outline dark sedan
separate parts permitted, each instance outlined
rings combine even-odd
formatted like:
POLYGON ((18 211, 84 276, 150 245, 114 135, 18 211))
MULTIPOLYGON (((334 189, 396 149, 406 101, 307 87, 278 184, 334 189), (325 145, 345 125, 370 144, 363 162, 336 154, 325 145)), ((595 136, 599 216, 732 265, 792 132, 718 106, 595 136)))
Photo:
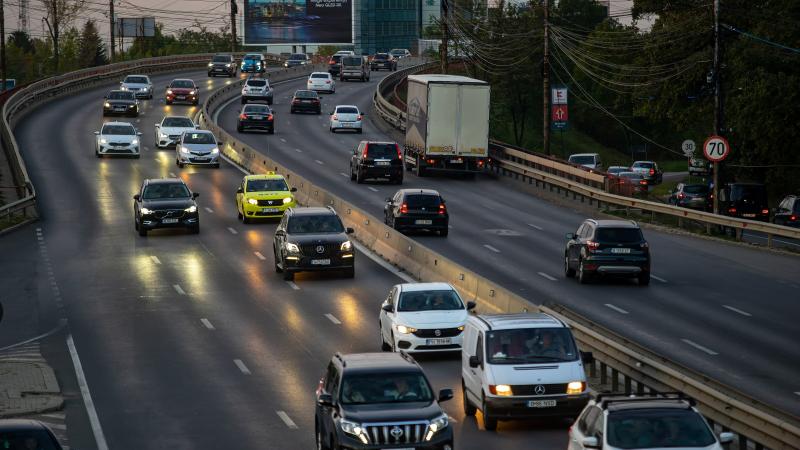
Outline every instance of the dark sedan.
POLYGON ((672 191, 668 200, 670 204, 682 207, 696 209, 705 211, 710 209, 712 205, 712 193, 708 186, 704 184, 689 184, 679 183, 674 191, 672 191))
POLYGON ((134 197, 134 205, 135 227, 140 236, 146 236, 148 231, 159 228, 187 228, 194 234, 199 233, 199 215, 196 200, 198 193, 192 193, 186 184, 180 178, 170 178, 166 179, 147 179, 143 181, 139 192, 134 197))
POLYGON ((104 97, 103 110, 103 116, 115 114, 116 115, 126 115, 135 117, 139 115, 139 103, 132 91, 111 90, 108 95, 104 97))
POLYGON ((0 420, 0 445, 2 445, 2 449, 12 449, 58 450, 62 450, 62 447, 53 433, 48 427, 41 422, 35 420, 17 419, 8 419, 4 420, 0 420))
POLYGON ((310 112, 318 114, 321 114, 321 103, 319 95, 315 91, 307 90, 297 90, 294 94, 291 102, 290 113, 293 114, 297 112, 310 112))
POLYGON ((247 104, 242 109, 238 119, 237 131, 242 132, 249 129, 256 129, 265 130, 270 134, 274 134, 274 116, 269 106, 261 104, 247 104))
POLYGON ((773 223, 792 227, 800 227, 800 196, 790 195, 785 197, 774 211, 773 223))
POLYGON ((402 232, 409 230, 425 230, 437 233, 441 236, 447 236, 449 229, 449 215, 444 200, 436 190, 428 189, 400 189, 392 198, 388 198, 385 206, 384 223, 402 232))
POLYGON ((391 55, 387 53, 377 53, 372 59, 370 63, 370 68, 372 71, 383 70, 395 71, 397 68, 397 60, 391 55))

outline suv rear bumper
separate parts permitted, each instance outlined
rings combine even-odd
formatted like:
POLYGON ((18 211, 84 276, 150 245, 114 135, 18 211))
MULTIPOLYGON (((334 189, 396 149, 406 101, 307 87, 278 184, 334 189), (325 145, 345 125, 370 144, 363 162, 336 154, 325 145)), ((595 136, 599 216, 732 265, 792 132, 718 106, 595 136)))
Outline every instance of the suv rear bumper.
POLYGON ((365 178, 388 178, 395 179, 403 177, 403 170, 402 166, 391 166, 387 167, 383 166, 368 166, 362 165, 358 168, 365 178))
POLYGON ((588 391, 582 394, 569 396, 565 395, 556 397, 486 397, 485 401, 489 410, 491 417, 501 420, 508 419, 519 419, 543 417, 577 417, 588 403, 590 397, 588 391), (556 407, 538 408, 527 407, 529 401, 536 401, 539 400, 556 400, 556 407))

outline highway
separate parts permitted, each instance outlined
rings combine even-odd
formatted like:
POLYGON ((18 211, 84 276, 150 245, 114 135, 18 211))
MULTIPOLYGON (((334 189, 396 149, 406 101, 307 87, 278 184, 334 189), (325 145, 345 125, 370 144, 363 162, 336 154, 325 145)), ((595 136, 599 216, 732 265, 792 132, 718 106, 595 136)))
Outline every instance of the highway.
MULTIPOLYGON (((796 346, 800 268, 797 257, 687 236, 645 229, 653 257, 653 282, 646 289, 633 282, 604 281, 585 286, 563 276, 564 233, 574 232, 585 216, 575 210, 535 198, 489 178, 469 180, 440 177, 418 178, 406 171, 403 187, 437 188, 448 202, 452 228, 448 238, 414 236, 417 240, 486 277, 537 303, 558 302, 661 354, 796 415, 800 415, 796 361, 800 360, 800 348, 796 346)), ((349 154, 361 139, 385 140, 389 138, 368 122, 363 135, 328 132, 327 115, 288 115, 288 100, 294 89, 305 88, 304 80, 284 84, 276 98, 276 135, 236 133, 235 124, 240 105, 237 98, 218 111, 218 122, 234 135, 326 189, 382 218, 384 201, 399 187, 375 181, 360 185, 349 180, 349 154)), ((324 97, 324 113, 337 104, 354 104, 369 112, 375 86, 385 73, 372 72, 372 82, 337 82, 337 94, 324 97)))
MULTIPOLYGON (((130 120, 144 133, 142 159, 95 158, 92 132, 100 128, 102 95, 117 84, 109 81, 108 85, 56 100, 32 112, 14 131, 39 195, 40 221, 0 239, 0 249, 22 252, 25 271, 17 270, 18 281, 7 288, 13 302, 36 299, 35 311, 21 307, 11 308, 45 330, 58 310, 67 320, 98 418, 96 425, 83 413, 80 392, 68 357, 49 358, 66 389, 70 444, 73 448, 95 448, 94 437, 101 433, 110 449, 261 449, 314 449, 313 392, 333 352, 379 351, 377 319, 380 303, 392 285, 403 279, 361 252, 357 256, 355 281, 323 275, 300 274, 292 284, 274 274, 271 247, 275 223, 244 225, 237 220, 233 194, 243 174, 226 162, 220 169, 175 167, 173 150, 155 150, 152 126, 165 114, 194 114, 196 107, 163 104, 162 100, 145 101, 142 116, 130 120), (133 230, 132 198, 143 178, 179 176, 200 196, 201 234, 160 229, 141 239, 133 230), (37 311, 47 314, 47 322, 35 323, 37 311)), ((459 363, 459 358, 420 357, 435 389, 452 387, 457 398, 442 405, 453 418, 457 449, 524 449, 534 440, 541 449, 565 448, 568 423, 501 423, 498 433, 482 432, 480 418, 465 420, 460 404, 459 363)), ((277 135, 251 137, 282 152, 296 152, 278 143, 299 134, 317 135, 313 128, 322 128, 315 116, 297 117, 294 131, 289 125, 285 99, 298 83, 275 86, 279 94, 277 135)), ((159 93, 173 77, 192 77, 203 87, 201 96, 229 81, 222 78, 207 80, 203 71, 152 77, 159 93)), ((303 146, 308 156, 331 162, 326 136, 303 146)), ((360 84, 346 84, 336 98, 361 97, 360 84)), ((46 342, 45 354, 67 354, 66 345, 46 342)))

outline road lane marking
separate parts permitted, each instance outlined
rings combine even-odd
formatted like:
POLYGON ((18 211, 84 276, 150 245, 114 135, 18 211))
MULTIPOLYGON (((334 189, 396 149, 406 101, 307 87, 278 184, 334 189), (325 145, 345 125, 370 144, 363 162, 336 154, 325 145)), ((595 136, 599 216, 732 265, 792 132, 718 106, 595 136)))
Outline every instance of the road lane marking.
POLYGON ((266 257, 259 252, 254 252, 255 256, 259 258, 261 261, 266 260, 266 257))
POLYGON ((81 363, 71 334, 67 334, 67 343, 81 393, 87 413, 98 450, 108 450, 108 445, 100 424, 98 415, 95 408, 81 363))
POLYGON ((298 427, 295 423, 288 415, 288 414, 283 411, 276 411, 277 414, 289 429, 297 429, 298 427))
POLYGON ((371 186, 369 186, 368 189, 374 192, 379 192, 379 190, 371 186))
POLYGON ((280 138, 280 140, 282 143, 286 143, 287 142, 285 138, 280 138))
POLYGON ((211 208, 207 207, 203 208, 209 213, 213 213, 214 212, 211 208))
POLYGON ((528 225, 533 228, 540 231, 543 231, 543 228, 537 225, 529 223, 528 225))
POLYGON ((150 258, 154 263, 160 265, 161 263, 161 262, 157 256, 153 255, 151 255, 150 258))
POLYGON ((299 153, 301 153, 304 151, 300 150, 302 149, 296 148, 294 150, 299 153))
POLYGON ((556 278, 553 277, 547 274, 542 272, 538 272, 538 276, 539 275, 551 281, 556 281, 556 278))
POLYGON ((172 286, 178 294, 182 295, 186 295, 185 291, 183 290, 179 284, 176 284, 172 286))
POLYGON ((315 160, 316 163, 320 165, 324 165, 324 162, 323 162, 319 160, 315 160))
POLYGON ((715 356, 713 355, 718 355, 718 353, 708 348, 687 339, 681 339, 683 342, 689 345, 710 355, 715 356))
POLYGON ((734 307, 727 305, 723 305, 721 306, 731 311, 735 312, 744 316, 750 317, 753 315, 749 313, 734 307))
POLYGON ((605 306, 613 310, 622 314, 629 314, 629 312, 623 309, 612 304, 606 303, 605 306))
POLYGON ((483 246, 488 249, 496 253, 502 253, 498 249, 490 245, 486 244, 483 245, 483 246))
POLYGON ((651 278, 655 279, 663 283, 667 283, 667 280, 664 279, 657 276, 651 274, 651 278))
POLYGON ((336 318, 336 317, 329 313, 325 314, 325 316, 332 322, 335 324, 341 324, 341 321, 336 318))
POLYGON ((295 282, 291 281, 287 281, 287 284, 294 290, 300 290, 300 288, 295 282))
POLYGON ((238 359, 234 359, 235 364, 243 374, 247 375, 251 375, 251 372, 243 362, 242 360, 238 359))
POLYGON ((234 228, 230 227, 227 228, 230 233, 234 235, 238 234, 238 233, 234 228))
POLYGON ((340 175, 342 175, 344 177, 349 177, 349 175, 345 173, 341 172, 340 171, 340 175))
POLYGON ((204 318, 201 318, 200 320, 207 329, 211 330, 215 330, 215 328, 208 319, 204 318))

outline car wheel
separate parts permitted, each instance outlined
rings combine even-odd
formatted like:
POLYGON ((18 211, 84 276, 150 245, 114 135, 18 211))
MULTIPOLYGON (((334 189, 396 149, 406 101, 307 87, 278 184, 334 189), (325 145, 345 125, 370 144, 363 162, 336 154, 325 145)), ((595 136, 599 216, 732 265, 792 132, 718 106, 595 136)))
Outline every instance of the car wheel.
POLYGON ((345 278, 354 278, 355 274, 355 270, 354 267, 350 267, 352 268, 345 269, 344 274, 345 278))
POLYGON ((382 331, 382 324, 379 320, 379 333, 381 345, 381 350, 384 351, 389 351, 391 350, 391 346, 385 341, 382 331))
POLYGON ((237 126, 237 132, 241 133, 242 131, 243 133, 243 127, 241 126, 237 126))
POLYGON ((278 263, 278 258, 276 253, 274 249, 273 251, 274 261, 274 268, 276 273, 282 273, 283 271, 279 264, 278 263))
POLYGON ((488 431, 495 431, 497 427, 498 422, 496 418, 489 415, 488 406, 486 403, 485 396, 482 405, 481 410, 483 415, 484 429, 488 431))
POLYGON ((95 153, 97 158, 101 158, 102 156, 97 150, 95 153))
POLYGON ((364 180, 364 177, 361 170, 357 169, 356 172, 356 182, 359 184, 363 184, 364 180))
POLYGON ((288 270, 284 270, 283 273, 283 279, 286 281, 293 281, 294 279, 294 272, 288 270))
POLYGON ((425 169, 421 166, 421 159, 417 157, 417 163, 414 168, 414 172, 416 176, 420 177, 424 177, 425 173, 425 169))
POLYGON ((335 133, 335 129, 332 127, 329 128, 329 129, 331 133, 335 133))
POLYGON ((357 129, 357 134, 361 134, 363 133, 363 129, 362 128, 358 128, 360 129, 357 129))
POLYGON ((172 103, 173 102, 169 100, 165 100, 165 102, 167 105, 171 105, 172 103))
POLYGON ((564 271, 565 275, 567 278, 571 278, 575 277, 575 270, 570 268, 569 263, 569 259, 567 255, 565 255, 564 262, 564 271))
POLYGON ((217 163, 213 165, 213 168, 218 169, 220 168, 220 164, 218 163, 217 163))
POLYGON ((290 109, 290 114, 295 114, 295 110, 294 109, 290 109))
POLYGON ((465 416, 473 416, 477 413, 477 408, 471 404, 468 398, 464 381, 462 380, 462 394, 463 408, 465 416))
POLYGON ((643 273, 638 276, 638 282, 640 286, 648 286, 650 283, 650 279, 651 277, 649 272, 645 272, 647 273, 643 273))
POLYGON ((350 169, 350 179, 351 181, 355 181, 356 180, 356 176, 352 166, 351 164, 350 169))
POLYGON ((176 159, 176 163, 177 167, 182 168, 184 167, 184 164, 180 162, 180 161, 176 159))
POLYGON ((143 237, 147 236, 147 229, 143 226, 140 224, 138 227, 138 232, 139 236, 143 237))
POLYGON ((138 153, 134 155, 135 160, 136 159, 140 159, 140 153, 139 155, 138 153))
POLYGON ((438 231, 438 235, 441 237, 447 237, 450 229, 446 228, 438 231))
POLYGON ((393 333, 392 332, 390 336, 391 342, 389 343, 390 351, 395 352, 397 351, 395 344, 395 341, 393 333))
POLYGON ((589 274, 587 273, 585 269, 583 260, 580 260, 579 262, 578 273, 577 271, 578 282, 582 284, 587 284, 589 281, 589 274))
POLYGON ((191 235, 192 234, 199 234, 200 230, 200 228, 199 224, 195 226, 190 228, 191 235))
POLYGON ((316 446, 317 450, 329 450, 327 443, 325 443, 321 432, 318 424, 319 423, 315 424, 316 446))
POLYGON ((247 102, 245 98, 243 96, 241 99, 241 104, 246 104, 247 102))

